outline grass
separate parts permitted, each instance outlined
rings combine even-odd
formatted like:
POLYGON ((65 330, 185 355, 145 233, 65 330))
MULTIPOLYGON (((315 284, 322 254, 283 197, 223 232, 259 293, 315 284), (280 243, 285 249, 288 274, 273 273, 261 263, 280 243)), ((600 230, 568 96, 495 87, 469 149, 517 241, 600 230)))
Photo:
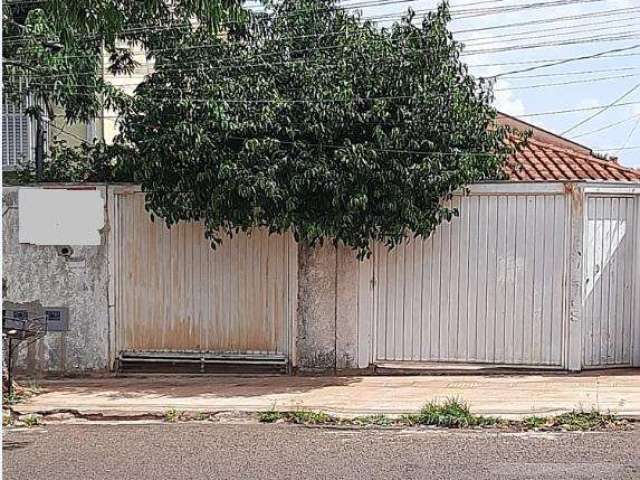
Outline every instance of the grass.
POLYGON ((203 412, 199 412, 192 418, 196 421, 205 421, 210 420, 210 415, 207 413, 203 412))
POLYGON ((522 422, 523 426, 528 430, 538 429, 548 424, 549 418, 543 417, 532 415, 534 416, 529 416, 524 418, 522 422))
POLYGON ((356 417, 347 422, 356 425, 364 426, 366 425, 387 426, 394 423, 394 419, 391 418, 383 414, 379 414, 375 415, 369 415, 356 417))
POLYGON ((258 413, 259 421, 263 423, 273 423, 277 421, 283 421, 289 423, 311 425, 328 425, 337 424, 341 425, 364 426, 370 425, 385 426, 395 425, 400 426, 432 426, 455 429, 470 428, 498 428, 518 430, 573 431, 583 431, 617 429, 623 429, 627 426, 627 422, 609 414, 603 414, 595 410, 590 412, 575 411, 552 417, 531 415, 519 421, 509 421, 502 419, 473 414, 468 404, 457 398, 449 398, 443 401, 426 403, 418 414, 406 414, 395 419, 381 414, 362 416, 351 418, 337 418, 323 412, 301 410, 288 412, 272 409, 258 413))
POLYGON ((288 413, 288 418, 292 423, 299 424, 316 425, 321 424, 334 423, 335 419, 326 413, 322 412, 300 410, 298 411, 288 413))
POLYGON ((26 426, 30 428, 31 427, 35 426, 40 425, 40 418, 37 416, 33 415, 29 415, 21 419, 21 422, 26 426))
POLYGON ((593 409, 591 412, 575 411, 559 415, 553 418, 552 426, 563 430, 574 431, 588 431, 605 429, 613 427, 617 427, 622 425, 622 421, 614 415, 608 414, 603 414, 593 409))
POLYGON ((258 418, 261 423, 273 423, 283 418, 284 413, 272 409, 271 410, 259 412, 258 418))
POLYGON ((169 410, 165 411, 164 416, 164 421, 170 423, 175 423, 181 420, 182 420, 183 416, 184 416, 184 412, 176 410, 175 408, 170 408, 169 410))
POLYGON ((13 381, 13 386, 11 395, 4 394, 2 398, 3 405, 12 405, 20 403, 35 395, 41 394, 41 388, 36 379, 28 379, 28 386, 19 385, 16 381, 13 381))
POLYGON ((449 398, 442 402, 430 402, 425 405, 418 414, 405 415, 400 418, 410 425, 427 425, 451 428, 466 428, 480 426, 490 426, 498 424, 498 419, 491 417, 485 417, 472 414, 468 404, 456 398, 449 398))
POLYGON ((258 418, 261 423, 273 423, 279 420, 283 420, 289 423, 311 425, 336 423, 336 419, 326 413, 322 412, 302 410, 287 412, 281 412, 272 409, 258 413, 258 418))

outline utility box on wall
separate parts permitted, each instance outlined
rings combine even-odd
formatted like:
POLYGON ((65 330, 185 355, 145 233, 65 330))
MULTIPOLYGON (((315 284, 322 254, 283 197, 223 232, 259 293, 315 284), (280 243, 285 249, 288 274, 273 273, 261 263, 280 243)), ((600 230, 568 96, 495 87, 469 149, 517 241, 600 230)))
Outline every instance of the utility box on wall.
POLYGON ((96 189, 30 188, 20 188, 19 193, 19 242, 36 245, 59 245, 88 246, 101 244, 101 230, 105 224, 104 201, 100 191, 96 189))

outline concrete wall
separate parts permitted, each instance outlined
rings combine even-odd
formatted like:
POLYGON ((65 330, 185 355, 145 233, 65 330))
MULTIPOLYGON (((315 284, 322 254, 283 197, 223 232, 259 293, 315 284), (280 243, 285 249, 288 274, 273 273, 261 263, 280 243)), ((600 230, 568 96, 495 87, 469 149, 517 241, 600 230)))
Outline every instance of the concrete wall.
POLYGON ((369 345, 369 334, 362 331, 363 322, 359 320, 361 302, 359 298, 368 291, 370 286, 361 280, 367 275, 366 269, 369 261, 359 262, 353 250, 342 246, 337 247, 327 242, 323 246, 313 249, 303 245, 299 246, 297 340, 297 369, 302 372, 325 372, 346 371, 368 367, 368 348, 363 360, 359 360, 361 347, 369 345))
POLYGON ((69 311, 68 332, 48 332, 45 337, 20 352, 18 366, 30 372, 45 371, 72 374, 80 374, 90 371, 106 369, 108 364, 108 260, 105 228, 102 233, 102 244, 97 246, 73 246, 73 255, 69 258, 60 255, 56 246, 20 244, 18 226, 19 219, 18 188, 5 187, 3 193, 3 276, 6 286, 6 300, 16 302, 40 301, 44 307, 67 307, 69 311))

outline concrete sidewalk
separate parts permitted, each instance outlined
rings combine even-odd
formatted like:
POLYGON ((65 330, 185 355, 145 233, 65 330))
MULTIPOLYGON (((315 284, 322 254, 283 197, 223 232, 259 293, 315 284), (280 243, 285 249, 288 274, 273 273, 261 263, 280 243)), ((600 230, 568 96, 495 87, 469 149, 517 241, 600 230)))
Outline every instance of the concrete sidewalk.
POLYGON ((551 415, 575 409, 598 410, 626 416, 640 416, 640 370, 616 370, 575 375, 553 374, 487 376, 307 377, 192 377, 170 376, 47 380, 41 383, 42 393, 14 407, 19 414, 72 410, 85 415, 94 414, 132 416, 146 414, 161 415, 170 408, 191 412, 231 412, 260 411, 274 408, 280 410, 309 409, 347 416, 379 413, 396 414, 418 411, 425 402, 454 396, 468 402, 474 413, 514 418, 535 414, 551 415))

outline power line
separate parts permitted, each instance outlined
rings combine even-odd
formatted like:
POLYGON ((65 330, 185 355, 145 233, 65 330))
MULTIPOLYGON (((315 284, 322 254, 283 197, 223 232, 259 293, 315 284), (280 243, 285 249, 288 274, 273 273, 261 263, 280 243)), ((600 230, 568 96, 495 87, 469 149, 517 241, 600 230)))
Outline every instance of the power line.
MULTIPOLYGON (((160 30, 164 30, 174 28, 192 28, 193 26, 189 24, 182 24, 184 25, 168 26, 147 26, 134 29, 123 30, 124 34, 143 31, 147 30, 151 31, 160 30)), ((555 5, 558 4, 566 4, 574 2, 585 2, 587 3, 604 0, 555 0, 557 1, 547 3, 555 5)), ((543 6, 548 5, 543 2, 536 2, 536 3, 520 6, 512 6, 512 8, 531 8, 531 6, 543 6)), ((404 17, 404 14, 387 15, 388 18, 393 19, 399 19, 404 17)), ((343 32, 323 32, 322 35, 340 34, 343 32)), ((361 20, 371 20, 373 17, 362 16, 361 20)), ((617 15, 622 14, 618 11, 623 9, 610 10, 617 15)), ((15 37, 8 37, 4 39, 10 41, 11 38, 21 39, 20 35, 15 37)), ((308 35, 300 36, 300 38, 309 36, 310 38, 319 34, 314 34, 312 35, 308 35)), ((281 17, 278 15, 271 15, 271 19, 281 17)), ((569 16, 565 18, 578 18, 581 16, 569 16)), ((420 11, 426 13, 432 11, 431 9, 420 11)), ((635 7, 628 7, 627 10, 633 11, 635 7)), ((557 21, 557 19, 550 19, 549 22, 557 21)), ((598 11, 591 16, 598 16, 598 11)), ((531 24, 537 23, 537 21, 532 21, 531 24)), ((527 22, 523 22, 522 25, 527 24, 527 22)), ((295 15, 291 14, 289 16, 293 17, 295 15)), ((397 3, 397 1, 393 1, 392 3, 397 3)), ((85 39, 90 37, 84 36, 85 39)), ((605 10, 603 13, 609 12, 605 10)), ((480 12, 485 11, 481 9, 480 12)))
POLYGON ((620 104, 618 103, 628 96, 640 87, 640 83, 638 83, 624 93, 619 97, 614 100, 614 101, 603 107, 600 107, 598 111, 564 131, 560 134, 563 136, 579 127, 613 107, 620 104))
POLYGON ((583 79, 571 81, 551 83, 527 85, 521 86, 513 86, 494 89, 495 92, 503 91, 522 90, 538 88, 543 88, 560 86, 580 84, 596 83, 598 82, 615 80, 625 78, 633 78, 638 77, 638 74, 629 74, 625 75, 611 76, 605 77, 601 77, 590 79, 583 79))
POLYGON ((617 42, 639 38, 640 30, 626 35, 612 35, 593 36, 554 42, 531 43, 533 44, 489 48, 467 51, 462 53, 461 56, 469 56, 481 54, 490 54, 515 51, 541 48, 545 47, 564 46, 581 44, 585 44, 605 42, 617 42))
POLYGON ((638 118, 633 127, 630 131, 622 147, 621 147, 615 151, 614 150, 614 154, 618 154, 620 151, 625 149, 629 143, 633 135, 640 124, 640 116, 638 116, 638 118))
POLYGON ((510 77, 510 80, 547 77, 568 76, 584 75, 588 74, 605 73, 628 71, 633 71, 640 70, 640 66, 631 66, 629 67, 611 68, 577 71, 561 72, 541 74, 525 75, 519 75, 510 77))
MULTIPOLYGON (((386 153, 401 153, 413 155, 465 156, 493 156, 500 155, 493 152, 470 152, 460 151, 452 152, 411 150, 403 149, 372 148, 372 146, 361 143, 354 144, 372 151, 386 153)), ((351 144, 339 145, 320 143, 313 143, 301 141, 287 141, 274 138, 268 138, 267 140, 280 144, 301 145, 320 147, 332 149, 349 149, 351 144)), ((49 120, 45 121, 60 131, 76 138, 87 145, 92 143, 54 124, 49 120)), ((626 146, 594 150, 599 152, 612 151, 631 150, 640 149, 640 145, 628 147, 626 146)), ((227 139, 238 140, 249 140, 255 138, 228 136, 227 139)), ((134 146, 141 143, 149 143, 155 140, 143 140, 134 143, 134 146)))
MULTIPOLYGON (((534 117, 541 116, 556 115, 574 113, 590 111, 601 109, 603 107, 597 106, 599 107, 586 107, 571 109, 560 110, 543 112, 536 113, 524 114, 517 116, 520 118, 534 117)), ((625 106, 634 105, 640 104, 640 101, 633 101, 631 102, 618 103, 609 107, 610 108, 617 108, 625 106)))
POLYGON ((500 29, 506 29, 523 26, 558 23, 567 20, 576 20, 584 18, 592 19, 595 18, 613 16, 623 15, 640 9, 640 7, 627 7, 623 8, 606 10, 590 13, 572 15, 549 18, 504 24, 492 26, 466 29, 454 30, 453 33, 460 34, 500 29))
MULTIPOLYGON (((592 111, 603 108, 600 106, 597 107, 583 107, 579 108, 548 111, 531 113, 518 115, 518 118, 522 118, 568 114, 592 111)), ((640 100, 615 104, 610 108, 618 108, 633 105, 640 105, 640 100)), ((121 115, 113 114, 115 115, 101 115, 101 118, 108 119, 116 119, 121 118, 121 115)), ((174 99, 170 102, 175 103, 178 101, 174 99)), ((167 115, 165 112, 163 115, 167 115)))
POLYGON ((608 148, 600 149, 595 149, 595 151, 602 152, 616 151, 627 150, 636 150, 640 149, 640 145, 635 145, 635 146, 619 148, 621 147, 608 148))
POLYGON ((559 61, 552 61, 546 64, 523 68, 523 69, 514 70, 498 74, 492 77, 495 78, 538 70, 538 69, 551 67, 573 62, 597 58, 600 57, 608 56, 608 54, 624 52, 640 48, 640 43, 630 46, 606 50, 592 54, 558 60, 559 61))
MULTIPOLYGON (((594 28, 582 28, 591 25, 602 25, 601 21, 596 23, 586 24, 573 27, 556 27, 548 29, 542 29, 538 31, 522 32, 515 34, 500 36, 490 36, 478 38, 474 38, 462 41, 465 46, 477 48, 478 46, 517 42, 524 40, 535 39, 554 38, 574 35, 582 33, 592 33, 594 28), (482 41, 480 40, 491 39, 488 41, 482 41)), ((630 27, 638 27, 638 22, 633 22, 620 25, 611 26, 607 27, 607 33, 611 34, 615 33, 619 34, 632 33, 636 30, 620 30, 630 27)), ((640 18, 640 17, 623 18, 614 21, 619 22, 633 20, 640 18)))
MULTIPOLYGON (((489 49, 473 50, 460 53, 463 56, 475 55, 483 53, 494 53, 546 47, 593 43, 605 41, 621 41, 638 37, 638 35, 631 34, 620 36, 621 35, 610 36, 594 36, 571 39, 557 42, 546 42, 489 49)), ((209 43, 205 44, 201 44, 150 50, 149 54, 160 52, 183 51, 206 48, 216 47, 220 45, 216 43, 209 43)), ((344 47, 344 45, 329 45, 325 46, 310 47, 291 51, 289 54, 303 54, 307 52, 313 52, 339 49, 344 47)), ((256 58, 275 55, 271 53, 267 52, 266 53, 256 54, 244 59, 244 61, 256 58)), ((505 73, 494 76, 503 76, 507 74, 519 73, 541 68, 541 66, 505 73)), ((640 44, 629 47, 609 50, 606 52, 618 52, 637 48, 640 44)), ((89 55, 65 56, 57 56, 56 59, 85 58, 89 55)), ((596 54, 577 58, 581 59, 592 58, 603 55, 603 52, 596 54)), ((234 60, 238 57, 226 57, 218 60, 234 60)), ((566 63, 566 59, 565 61, 556 64, 566 63)), ((422 51, 419 49, 413 49, 416 51, 422 51)), ((191 63, 186 61, 185 65, 191 63)), ((640 29, 636 32, 640 33, 640 29)))
MULTIPOLYGON (((579 19, 587 17, 591 19, 596 17, 615 16, 638 10, 640 7, 625 7, 627 8, 606 10, 587 14, 556 17, 549 19, 535 20, 488 27, 464 30, 453 30, 453 33, 463 33, 472 32, 502 28, 512 28, 516 26, 524 26, 545 23, 553 23, 569 19, 579 19)), ((121 32, 124 34, 145 31, 156 31, 172 29, 192 28, 192 24, 182 24, 184 25, 154 26, 147 26, 136 28, 126 29, 121 32)), ((341 34, 344 32, 323 32, 322 34, 304 35, 296 37, 284 37, 287 38, 297 38, 314 37, 320 35, 327 36, 332 34, 335 35, 341 34)), ((24 41, 28 40, 19 36, 14 37, 5 37, 5 44, 7 44, 10 38, 20 39, 24 41)), ((87 39, 89 36, 74 36, 79 39, 82 38, 87 39)), ((365 21, 369 17, 360 17, 365 21)), ((628 18, 616 20, 623 21, 628 20, 628 18)), ((396 18, 403 18, 401 15, 396 18)))
POLYGON ((636 117, 640 117, 640 114, 635 114, 620 121, 617 121, 613 123, 608 124, 597 129, 586 132, 578 135, 572 136, 569 138, 574 139, 590 135, 601 132, 614 127, 628 122, 632 120, 636 119, 636 117))
MULTIPOLYGON (((568 85, 592 83, 615 80, 626 78, 631 78, 638 77, 640 74, 626 74, 624 75, 617 75, 601 77, 583 79, 561 82, 526 85, 519 85, 502 88, 495 88, 493 92, 531 89, 552 87, 568 85)), ((101 86, 96 84, 81 84, 65 83, 64 87, 89 88, 97 88, 101 86)), ((128 83, 108 84, 117 87, 135 87, 141 84, 143 82, 135 82, 133 83, 128 83)), ((40 82, 30 82, 30 86, 51 87, 55 86, 55 82, 44 83, 40 82)))

